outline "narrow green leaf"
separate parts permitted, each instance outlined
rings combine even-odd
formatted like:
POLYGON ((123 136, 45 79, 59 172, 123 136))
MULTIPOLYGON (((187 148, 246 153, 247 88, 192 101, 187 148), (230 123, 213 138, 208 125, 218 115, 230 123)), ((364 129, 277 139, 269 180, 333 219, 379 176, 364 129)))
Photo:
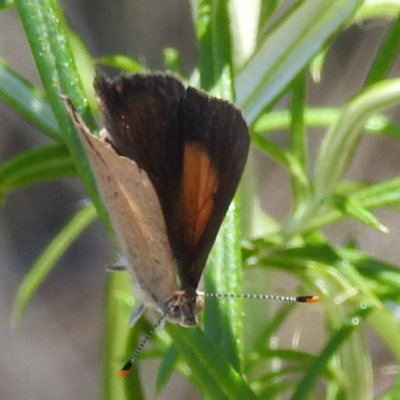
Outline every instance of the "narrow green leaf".
POLYGON ((96 69, 95 61, 92 57, 80 36, 68 24, 64 19, 63 27, 64 25, 66 33, 76 64, 76 68, 79 74, 82 85, 87 98, 87 103, 92 110, 97 110, 97 104, 95 92, 93 84, 93 77, 96 73, 96 69))
POLYGON ((383 307, 373 309, 373 312, 369 315, 367 320, 369 324, 376 333, 378 335, 381 337, 385 344, 390 350, 398 361, 400 358, 400 325, 398 320, 393 312, 387 308, 383 307))
POLYGON ((385 134, 399 141, 400 137, 400 126, 397 124, 393 123, 393 121, 390 121, 386 118, 382 116, 375 119, 376 120, 367 121, 366 125, 366 129, 372 132, 373 133, 380 133, 385 134))
POLYGON ((237 102, 243 109, 249 124, 253 123, 259 115, 288 85, 291 81, 305 66, 326 43, 329 38, 350 18, 362 2, 361 0, 338 0, 334 2, 330 0, 307 0, 297 4, 293 11, 285 16, 268 35, 250 60, 237 77, 236 82, 237 102))
MULTIPOLYGON (((339 359, 338 363, 346 376, 345 385, 341 388, 342 393, 346 393, 349 399, 373 400, 373 370, 370 353, 367 350, 364 332, 362 329, 354 329, 337 353, 339 359)), ((344 313, 337 312, 331 309, 329 314, 341 314, 341 323, 349 321, 349 315, 344 313)))
POLYGON ((232 366, 225 357, 218 345, 211 341, 200 329, 185 329, 169 324, 167 329, 173 339, 181 357, 185 360, 192 370, 196 372, 196 381, 207 394, 214 400, 244 400, 256 399, 256 396, 247 384, 245 380, 232 366))
POLYGON ((76 175, 76 169, 72 160, 66 147, 62 145, 50 145, 35 149, 26 151, 0 166, 0 197, 2 198, 12 191, 25 186, 49 180, 52 180, 76 175))
POLYGON ((364 87, 369 86, 382 80, 388 77, 388 75, 398 55, 400 47, 400 13, 399 13, 396 20, 394 20, 383 41, 378 52, 373 61, 373 63, 369 70, 368 75, 365 81, 364 87))
POLYGON ((276 333, 288 317, 290 313, 294 308, 292 304, 284 304, 270 319, 257 336, 255 343, 253 347, 255 352, 257 352, 259 356, 263 356, 266 354, 278 350, 271 350, 270 345, 273 338, 276 333))
POLYGON ((306 88, 305 84, 306 84, 304 72, 299 74, 299 75, 293 83, 292 87, 291 108, 290 113, 291 111, 291 151, 303 166, 306 170, 306 145, 305 118, 306 88))
MULTIPOLYGON (((252 132, 257 134, 290 128, 291 120, 291 115, 289 111, 281 110, 277 111, 272 111, 259 117, 252 127, 252 132)), ((339 110, 331 108, 308 108, 305 109, 304 119, 306 126, 310 128, 313 127, 325 127, 335 123, 339 115, 339 110)))
POLYGON ((318 378, 326 368, 329 361, 337 352, 338 350, 359 326, 363 319, 365 319, 371 308, 366 307, 357 311, 341 328, 337 330, 325 346, 321 353, 317 356, 298 385, 294 393, 290 399, 293 400, 307 400, 318 378))
MULTIPOLYGON (((202 0, 200 3, 196 27, 199 49, 199 67, 201 88, 217 94, 223 98, 232 101, 234 98, 232 60, 232 42, 230 34, 229 0, 202 0)), ((242 275, 240 249, 240 231, 238 213, 234 202, 228 211, 218 236, 205 270, 205 291, 217 293, 226 292, 236 293, 240 292, 242 275)), ((243 352, 242 300, 222 299, 218 303, 207 301, 205 313, 205 330, 210 338, 217 344, 226 357, 236 369, 240 371, 240 362, 243 352)))
POLYGON ((105 343, 103 369, 104 382, 103 383, 103 399, 134 400, 143 400, 145 398, 139 373, 139 363, 135 363, 132 367, 129 374, 126 378, 122 378, 118 377, 118 373, 133 350, 138 347, 140 330, 137 324, 134 329, 129 329, 129 313, 126 308, 122 306, 123 300, 132 296, 131 285, 131 278, 129 272, 110 272, 108 275, 105 300, 105 343))
POLYGON ((290 349, 272 349, 268 348, 263 352, 266 357, 271 358, 279 358, 283 360, 290 361, 294 361, 299 363, 308 365, 314 358, 315 356, 298 350, 290 349))
POLYGON ((14 1, 12 0, 0 0, 0 9, 5 9, 9 7, 14 6, 14 1))
MULTIPOLYGON (((304 112, 305 114, 306 92, 306 83, 304 71, 302 72, 294 81, 292 85, 291 100, 291 112, 290 143, 291 152, 301 165, 303 171, 307 171, 307 160, 306 155, 307 141, 304 112)), ((300 206, 309 194, 309 189, 308 184, 304 185, 304 181, 300 180, 294 175, 291 180, 293 197, 293 207, 296 208, 300 206)))
POLYGON ((356 199, 357 201, 361 203, 363 207, 368 208, 379 207, 396 204, 400 201, 400 178, 395 178, 384 181, 376 183, 363 188, 356 192, 352 194, 356 199))
POLYGON ((51 108, 47 102, 43 93, 7 66, 5 62, 0 59, 0 96, 32 124, 58 142, 62 141, 59 130, 58 125, 51 108))
MULTIPOLYGON (((205 280, 205 291, 209 293, 242 293, 242 274, 240 250, 238 246, 240 239, 240 232, 238 216, 233 203, 230 208, 226 216, 217 238, 206 266, 204 274, 205 280)), ((204 317, 204 323, 205 331, 211 340, 216 343, 225 356, 237 370, 241 369, 240 364, 243 354, 243 303, 240 299, 234 298, 206 299, 206 307, 204 317)))
POLYGON ((395 79, 373 85, 364 92, 349 102, 342 112, 341 117, 329 131, 322 143, 315 168, 314 194, 284 222, 279 233, 287 239, 308 230, 313 220, 320 210, 323 201, 333 194, 352 160, 355 151, 363 133, 363 127, 368 117, 372 114, 394 105, 400 101, 400 79, 395 79))
POLYGON ((115 54, 116 55, 111 55, 100 57, 96 59, 96 63, 101 64, 112 67, 131 73, 140 72, 144 71, 144 67, 140 63, 133 59, 125 55, 115 54))
POLYGON ((297 158, 292 154, 290 152, 283 149, 278 145, 268 139, 265 138, 260 135, 253 135, 253 139, 252 144, 268 154, 271 158, 280 164, 287 168, 290 173, 292 178, 297 181, 299 185, 303 187, 307 187, 309 182, 305 172, 301 164, 297 158))
MULTIPOLYGON (((267 114, 262 115, 255 123, 252 128, 252 132, 256 134, 266 133, 273 131, 281 130, 290 128, 291 118, 289 111, 281 111, 272 111, 267 114)), ((317 127, 327 127, 336 123, 341 111, 340 109, 320 108, 311 108, 307 107, 304 116, 305 124, 308 128, 317 127)), ((384 115, 375 114, 367 118, 364 127, 365 131, 371 133, 385 134, 398 140, 400 137, 400 127, 392 122, 384 115)))
MULTIPOLYGON (((259 396, 259 400, 271 400, 276 398, 280 400, 283 396, 287 396, 288 391, 293 391, 296 387, 295 383, 289 382, 281 382, 279 381, 265 388, 263 392, 259 396)), ((309 393, 309 400, 322 400, 314 393, 309 393)))
MULTIPOLYGON (((361 276, 353 262, 354 258, 350 259, 342 252, 337 252, 325 245, 313 246, 307 245, 302 248, 289 249, 272 255, 266 255, 259 260, 260 263, 283 267, 289 272, 298 273, 295 269, 305 265, 311 273, 310 284, 312 280, 312 275, 317 276, 321 279, 325 274, 324 283, 321 287, 322 291, 327 291, 326 298, 331 300, 333 293, 339 293, 335 298, 335 304, 340 304, 340 307, 328 307, 327 311, 331 319, 336 320, 335 329, 343 324, 343 321, 349 321, 348 312, 353 307, 358 305, 361 299, 371 305, 367 321, 378 333, 397 356, 400 349, 398 338, 400 326, 393 316, 376 296, 377 279, 368 280, 361 276)), ((370 398, 366 395, 371 392, 371 377, 366 373, 370 370, 367 352, 362 348, 361 338, 354 337, 355 333, 343 343, 343 352, 341 365, 345 368, 344 373, 352 386, 347 392, 360 393, 360 398, 370 398)), ((385 271, 379 271, 379 265, 371 265, 369 271, 377 273, 376 278, 385 271)), ((302 274, 302 280, 306 281, 306 276, 302 274)), ((356 335, 362 335, 361 331, 356 335)))
POLYGON ((371 291, 363 277, 355 271, 357 270, 349 264, 348 260, 344 260, 333 248, 325 243, 316 244, 307 243, 299 247, 276 249, 273 251, 266 251, 261 247, 249 256, 256 265, 265 267, 270 266, 282 270, 299 277, 308 287, 316 287, 319 291, 326 292, 334 291, 345 292, 353 290, 355 286, 373 303, 379 302, 371 291), (326 281, 322 286, 316 286, 315 277, 318 276, 326 281), (343 263, 347 267, 341 270, 343 263))
POLYGON ((24 279, 18 290, 13 312, 13 321, 18 322, 22 316, 29 301, 39 288, 42 283, 54 267, 57 262, 75 240, 91 222, 95 219, 97 215, 94 207, 90 204, 80 209, 73 218, 59 233, 53 240, 36 262, 24 279))
MULTIPOLYGON (((400 204, 400 178, 395 178, 390 180, 369 185, 350 194, 360 206, 367 210, 373 209, 381 207, 400 204)), ((320 215, 316 216, 309 225, 308 229, 312 230, 321 227, 338 220, 346 215, 338 209, 326 211, 320 215)))
POLYGON ((178 358, 178 353, 176 347, 173 345, 171 345, 165 355, 163 359, 157 375, 156 384, 156 393, 160 393, 165 386, 173 372, 178 358))
POLYGON ((372 19, 387 19, 396 18, 400 11, 400 4, 398 0, 370 0, 365 2, 357 11, 352 22, 353 24, 358 25, 364 21, 368 21, 372 19))
POLYGON ((179 53, 176 49, 172 48, 165 48, 163 49, 164 57, 164 62, 166 70, 171 71, 179 75, 183 76, 183 72, 179 53))
MULTIPOLYGON (((64 133, 68 134, 65 139, 72 142, 78 143, 79 141, 72 129, 67 112, 60 96, 60 88, 69 96, 78 109, 85 109, 85 117, 90 127, 94 129, 94 120, 90 118, 90 110, 85 105, 83 88, 79 78, 63 24, 64 19, 58 4, 53 0, 44 0, 40 2, 32 0, 17 0, 16 5, 37 67, 44 87, 59 125, 66 128, 64 133)), ((80 155, 84 152, 81 146, 80 155)))
POLYGON ((346 215, 351 217, 366 225, 382 231, 387 233, 388 229, 380 223, 376 217, 365 209, 354 197, 348 196, 340 196, 336 195, 331 198, 335 206, 346 215))
POLYGON ((325 48, 320 50, 312 60, 309 67, 311 76, 314 82, 319 83, 320 83, 322 70, 325 64, 327 53, 329 48, 327 47, 325 48))
POLYGON ((261 7, 259 21, 258 35, 261 37, 263 36, 268 24, 271 17, 275 12, 279 6, 279 5, 281 1, 279 0, 271 0, 265 1, 261 1, 261 7))
POLYGON ((231 41, 233 45, 232 52, 232 61, 235 71, 239 71, 256 49, 257 45, 259 29, 259 23, 262 0, 246 0, 245 2, 242 0, 229 0, 230 19, 229 17, 231 41))
POLYGON ((344 108, 340 118, 334 126, 330 130, 322 144, 315 169, 315 182, 316 200, 322 199, 331 194, 347 169, 352 159, 360 139, 363 133, 362 129, 367 118, 371 115, 396 104, 400 102, 400 79, 395 79, 376 84, 372 86, 347 104, 344 108))
POLYGON ((344 259, 348 260, 357 270, 360 274, 375 284, 374 287, 374 291, 379 297, 383 301, 389 300, 398 301, 400 294, 400 275, 398 267, 391 265, 380 260, 369 256, 359 250, 341 247, 337 250, 340 256, 344 259))
MULTIPOLYGON (((262 396, 265 394, 265 389, 275 386, 279 379, 280 383, 288 387, 284 388, 282 386, 280 394, 281 395, 288 390, 291 383, 290 377, 294 374, 300 374, 304 371, 304 366, 283 366, 278 368, 274 371, 260 376, 257 380, 253 385, 257 387, 257 391, 260 391, 259 387, 264 389, 262 396)), ((277 360, 277 358, 274 359, 277 360)), ((270 397, 267 398, 270 399, 270 397)))
POLYGON ((232 45, 230 33, 230 25, 229 4, 229 0, 218 0, 214 1, 208 0, 201 0, 199 5, 198 18, 196 26, 196 33, 198 41, 199 57, 200 84, 201 88, 207 91, 211 91, 228 100, 233 100, 234 94, 232 80, 232 45))
POLYGON ((86 101, 83 89, 68 42, 65 28, 63 24, 64 19, 60 7, 55 0, 43 0, 39 2, 35 0, 16 0, 15 2, 39 73, 50 103, 59 126, 62 127, 63 138, 77 167, 78 172, 83 181, 90 196, 107 230, 111 235, 112 231, 109 223, 107 213, 100 199, 95 181, 90 169, 89 163, 82 145, 73 127, 64 104, 60 96, 60 91, 69 96, 74 104, 82 113, 88 126, 94 130, 95 125, 86 101))

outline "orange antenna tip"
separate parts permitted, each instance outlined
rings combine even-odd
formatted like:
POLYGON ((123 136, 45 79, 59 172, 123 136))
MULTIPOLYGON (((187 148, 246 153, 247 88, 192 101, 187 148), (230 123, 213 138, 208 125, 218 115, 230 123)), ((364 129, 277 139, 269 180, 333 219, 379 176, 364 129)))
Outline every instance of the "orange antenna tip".
POLYGON ((123 378, 127 376, 129 372, 129 370, 120 370, 118 374, 119 379, 120 378, 123 378))
POLYGON ((126 376, 127 376, 130 371, 132 364, 132 362, 130 361, 126 363, 123 368, 119 371, 118 376, 118 377, 122 378, 126 376))
POLYGON ((320 296, 316 295, 311 295, 309 296, 300 296, 296 298, 297 302, 310 303, 314 303, 320 301, 320 296))

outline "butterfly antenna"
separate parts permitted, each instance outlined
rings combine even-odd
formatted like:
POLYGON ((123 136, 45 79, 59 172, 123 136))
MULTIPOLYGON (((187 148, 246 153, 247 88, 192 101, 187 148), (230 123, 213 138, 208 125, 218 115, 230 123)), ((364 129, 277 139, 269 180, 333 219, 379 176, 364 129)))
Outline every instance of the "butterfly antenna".
POLYGON ((136 359, 148 341, 164 321, 167 315, 168 311, 167 310, 155 324, 151 330, 150 330, 142 340, 137 348, 131 357, 128 361, 122 368, 119 372, 118 375, 120 377, 125 377, 129 372, 136 359))
POLYGON ((252 294, 247 294, 225 293, 199 293, 200 296, 214 298, 235 298, 258 299, 269 299, 283 301, 287 302, 310 303, 314 303, 320 301, 320 296, 315 295, 301 296, 288 296, 274 295, 252 294))

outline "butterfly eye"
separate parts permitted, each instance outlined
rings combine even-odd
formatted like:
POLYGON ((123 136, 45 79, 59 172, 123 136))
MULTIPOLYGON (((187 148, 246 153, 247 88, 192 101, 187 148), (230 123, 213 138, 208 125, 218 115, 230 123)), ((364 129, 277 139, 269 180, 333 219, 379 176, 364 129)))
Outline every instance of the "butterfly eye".
POLYGON ((171 310, 172 313, 177 314, 180 312, 181 308, 179 304, 177 304, 173 306, 171 310))

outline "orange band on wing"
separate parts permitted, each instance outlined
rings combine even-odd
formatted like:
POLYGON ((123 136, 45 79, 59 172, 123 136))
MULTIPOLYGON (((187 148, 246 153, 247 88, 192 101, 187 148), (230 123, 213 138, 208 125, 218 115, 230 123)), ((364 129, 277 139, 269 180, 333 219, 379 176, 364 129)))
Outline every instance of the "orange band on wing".
POLYGON ((181 190, 179 198, 179 214, 184 226, 184 230, 185 242, 193 246, 198 243, 203 233, 213 209, 213 198, 218 189, 218 181, 216 172, 206 151, 202 146, 196 143, 187 143, 184 147, 183 170, 181 186, 181 190))

